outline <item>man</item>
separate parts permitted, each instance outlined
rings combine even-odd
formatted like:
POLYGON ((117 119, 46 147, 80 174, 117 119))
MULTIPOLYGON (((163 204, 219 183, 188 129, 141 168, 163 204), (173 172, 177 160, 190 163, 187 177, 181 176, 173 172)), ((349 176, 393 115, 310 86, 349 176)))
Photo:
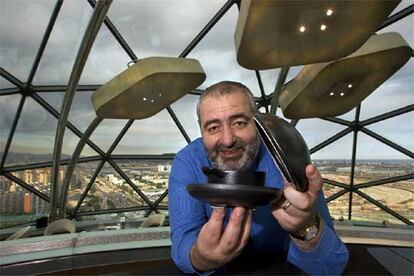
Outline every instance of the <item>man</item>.
POLYGON ((348 260, 348 251, 333 230, 333 225, 321 190, 322 180, 318 170, 312 165, 306 166, 306 173, 309 183, 309 190, 304 193, 295 190, 292 184, 285 182, 262 142, 254 124, 253 117, 256 110, 253 96, 247 87, 239 83, 224 81, 211 86, 200 97, 197 107, 197 111, 202 137, 194 141, 179 152, 174 159, 169 182, 169 209, 172 245, 172 257, 178 267, 186 273, 199 273, 215 271, 232 263, 240 256, 249 252, 256 256, 265 256, 278 259, 282 256, 305 272, 312 274, 341 274, 348 260), (206 177, 200 169, 206 166, 215 167, 223 170, 248 169, 266 172, 265 185, 283 189, 284 201, 271 206, 259 206, 254 211, 241 207, 236 207, 232 209, 214 208, 190 196, 185 189, 188 184, 208 182, 206 177))

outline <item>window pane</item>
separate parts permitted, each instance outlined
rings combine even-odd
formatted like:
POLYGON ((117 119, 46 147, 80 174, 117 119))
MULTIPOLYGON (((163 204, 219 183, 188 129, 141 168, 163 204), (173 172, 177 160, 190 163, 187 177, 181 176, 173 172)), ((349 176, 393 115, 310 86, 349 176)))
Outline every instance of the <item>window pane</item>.
POLYGON ((48 210, 49 206, 48 202, 25 190, 20 186, 6 178, 7 177, 0 176, 0 214, 1 218, 0 223, 0 229, 10 227, 28 222, 35 221, 36 218, 48 216, 48 210))
POLYGON ((3 96, 0 96, 0 108, 1 112, 0 121, 0 161, 3 157, 6 144, 16 113, 21 97, 20 95, 7 95, 3 96))
POLYGON ((149 118, 141 120, 136 120, 115 149, 113 154, 158 154, 175 153, 187 144, 183 136, 166 110, 164 110, 149 118))
POLYGON ((50 36, 41 60, 36 74, 33 83, 37 85, 67 84, 79 47, 93 11, 90 5, 85 1, 64 1, 50 36))
MULTIPOLYGON (((52 161, 52 158, 56 133, 57 119, 44 109, 39 104, 29 97, 27 98, 22 111, 10 149, 6 162, 7 166, 28 164, 38 162, 52 161)), ((67 159, 71 156, 79 138, 68 129, 66 129, 62 149, 62 159, 67 159)), ((94 151, 87 146, 86 146, 81 154, 82 156, 93 155, 97 155, 94 151)))
POLYGON ((406 224, 390 214, 384 211, 378 207, 357 194, 354 193, 352 203, 352 220, 372 223, 385 224, 406 224))
POLYGON ((145 202, 119 174, 115 170, 109 163, 105 163, 104 167, 103 167, 88 193, 79 210, 80 212, 85 211, 90 211, 111 209, 129 207, 148 206, 145 202))
POLYGON ((310 149, 321 143, 323 141, 331 137, 346 128, 345 126, 327 121, 319 119, 303 119, 298 122, 296 127, 301 134, 304 138, 307 144, 309 149, 310 149))
POLYGON ((344 220, 348 220, 348 216, 349 210, 348 205, 349 207, 349 193, 347 193, 342 196, 336 199, 329 202, 328 205, 329 210, 331 217, 335 220, 343 221, 344 220))
MULTIPOLYGON (((81 196, 85 190, 97 168, 100 162, 99 160, 95 162, 77 163, 71 179, 69 190, 68 189, 67 206, 68 208, 73 209, 76 207, 81 196)), ((66 170, 67 166, 64 166, 65 172, 66 177, 66 170)))
POLYGON ((17 0, 13 1, 0 1, 0 36, 1 40, 0 55, 0 64, 7 71, 21 81, 26 82, 33 64, 36 54, 55 4, 54 1, 35 0, 29 1, 17 0))
POLYGON ((407 180, 388 184, 361 189, 361 191, 365 193, 372 198, 378 201, 389 208, 413 222, 414 222, 414 180, 407 180))
POLYGON ((196 113, 196 108, 199 96, 193 95, 188 94, 177 101, 171 105, 171 107, 191 140, 193 140, 201 136, 200 130, 197 121, 198 121, 196 113))
POLYGON ((111 6, 108 15, 121 34, 129 44, 139 58, 151 56, 170 56, 177 57, 208 22, 221 7, 226 2, 222 1, 184 0, 186 1, 158 0, 142 0, 138 1, 130 0, 125 0, 121 1, 114 1, 111 6))
POLYGON ((405 148, 410 151, 414 152, 414 140, 412 137, 414 133, 414 111, 413 111, 382 121, 376 123, 368 126, 366 128, 377 133, 387 139, 405 148))
MULTIPOLYGON (((72 123, 77 128, 81 131, 84 132, 92 121, 96 118, 96 115, 91 102, 91 96, 94 91, 79 91, 75 93, 68 117, 68 121, 72 123)), ((63 92, 48 92, 46 93, 38 93, 43 98, 54 108, 60 113, 65 93, 63 92)))
POLYGON ((15 85, 4 78, 0 76, 0 89, 12 88, 16 87, 15 85))
POLYGON ((260 91, 256 76, 254 71, 242 68, 237 62, 236 57, 234 41, 234 31, 238 16, 238 9, 234 4, 233 6, 208 33, 204 38, 193 50, 188 56, 189 57, 198 59, 206 72, 207 78, 201 86, 203 89, 217 82, 225 80, 229 80, 241 82, 251 90, 255 96, 261 96, 260 91))

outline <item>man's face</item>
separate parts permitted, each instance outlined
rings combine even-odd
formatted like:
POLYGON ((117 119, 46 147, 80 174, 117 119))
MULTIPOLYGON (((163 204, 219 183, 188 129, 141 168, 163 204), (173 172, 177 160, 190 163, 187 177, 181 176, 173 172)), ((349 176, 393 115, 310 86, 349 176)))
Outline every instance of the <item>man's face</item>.
POLYGON ((200 105, 200 126, 204 144, 210 159, 213 163, 214 167, 224 170, 241 170, 246 169, 251 165, 255 158, 259 149, 260 141, 253 119, 253 115, 250 108, 250 104, 248 96, 241 92, 224 95, 212 95, 205 98, 200 105))

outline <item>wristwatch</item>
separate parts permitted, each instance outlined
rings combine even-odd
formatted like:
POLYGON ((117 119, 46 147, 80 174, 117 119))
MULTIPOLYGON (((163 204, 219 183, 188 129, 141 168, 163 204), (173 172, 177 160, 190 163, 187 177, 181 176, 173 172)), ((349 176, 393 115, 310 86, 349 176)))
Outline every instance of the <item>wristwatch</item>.
POLYGON ((318 214, 316 214, 315 219, 315 221, 310 224, 307 228, 295 232, 291 232, 290 235, 295 238, 299 240, 305 241, 309 241, 315 238, 318 234, 320 226, 320 219, 318 214))

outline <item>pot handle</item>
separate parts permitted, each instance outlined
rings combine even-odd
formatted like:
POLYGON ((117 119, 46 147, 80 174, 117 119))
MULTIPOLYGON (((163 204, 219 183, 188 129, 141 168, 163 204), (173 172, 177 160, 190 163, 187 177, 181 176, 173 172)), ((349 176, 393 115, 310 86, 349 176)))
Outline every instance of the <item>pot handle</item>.
POLYGON ((218 177, 223 177, 227 174, 225 172, 216 168, 204 167, 202 167, 202 169, 203 173, 207 176, 214 175, 218 177))

